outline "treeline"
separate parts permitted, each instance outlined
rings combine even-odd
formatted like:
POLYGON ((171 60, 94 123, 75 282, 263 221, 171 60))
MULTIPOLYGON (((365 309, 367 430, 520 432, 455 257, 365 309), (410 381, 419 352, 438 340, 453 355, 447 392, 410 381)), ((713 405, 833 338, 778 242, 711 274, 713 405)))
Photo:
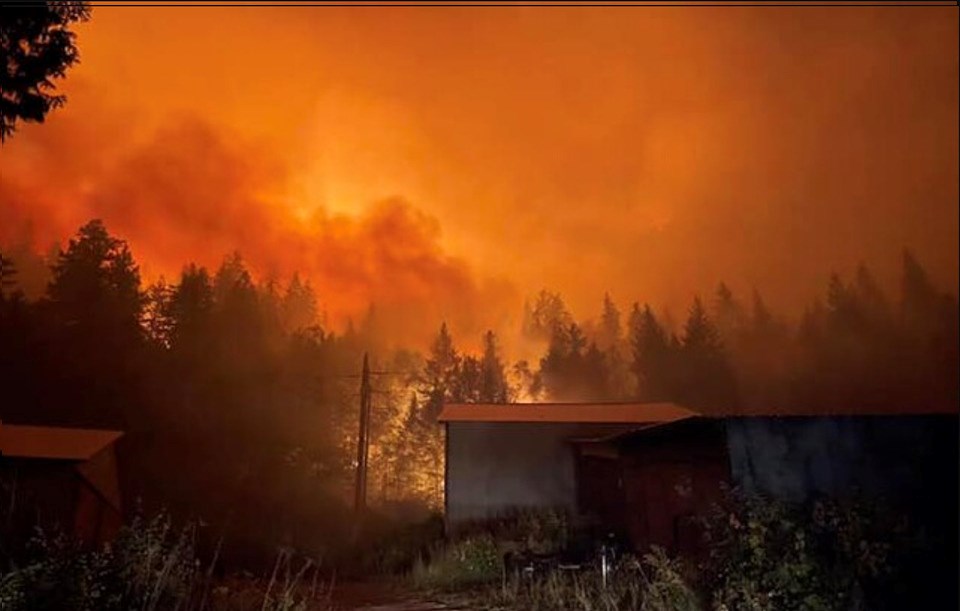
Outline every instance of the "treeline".
POLYGON ((831 277, 824 297, 811 302, 795 326, 769 309, 757 291, 744 304, 722 282, 708 302, 696 296, 680 329, 671 329, 647 305, 633 304, 622 332, 619 312, 609 298, 605 299, 599 325, 588 336, 570 316, 557 295, 542 292, 528 316, 530 331, 549 338, 548 352, 540 364, 540 376, 547 395, 557 398, 657 401, 673 401, 711 412, 736 414, 739 410, 777 412, 820 410, 837 412, 865 410, 904 411, 958 405, 958 305, 955 297, 938 290, 913 256, 904 252, 900 295, 893 300, 884 294, 865 265, 859 266, 853 279, 846 281, 836 274, 831 277))
POLYGON ((914 257, 904 254, 900 295, 886 297, 864 266, 849 280, 832 277, 824 297, 810 304, 799 323, 789 324, 755 293, 744 302, 723 284, 707 299, 695 299, 678 329, 644 303, 633 304, 625 314, 607 296, 596 319, 576 321, 558 294, 542 291, 525 307, 522 337, 544 347, 539 361, 506 362, 493 332, 486 332, 479 355, 461 352, 444 324, 427 351, 388 349, 379 333, 374 310, 339 334, 324 327, 314 287, 300 277, 254 279, 238 254, 228 256, 215 271, 188 264, 176 280, 144 287, 128 245, 92 220, 56 255, 43 296, 28 300, 18 288, 17 260, 0 259, 0 419, 11 422, 117 428, 128 432, 122 444, 121 472, 128 498, 140 498, 146 511, 166 507, 185 517, 200 517, 229 531, 235 554, 294 541, 303 548, 328 549, 345 542, 355 456, 360 362, 368 350, 376 372, 368 496, 375 504, 399 506, 410 501, 437 506, 442 498, 443 444, 436 417, 444 402, 573 401, 674 401, 707 411, 825 409, 917 409, 936 404, 958 405, 958 308, 956 299, 936 289, 914 257))
POLYGON ((546 346, 538 363, 516 362, 506 370, 485 351, 483 372, 494 368, 499 372, 484 379, 497 380, 502 392, 459 392, 462 385, 476 379, 475 357, 459 356, 443 326, 431 352, 431 362, 443 364, 447 401, 497 401, 499 397, 525 401, 671 401, 716 414, 756 413, 897 411, 901 412, 958 406, 958 322, 960 314, 956 297, 937 289, 911 253, 903 252, 900 294, 893 299, 884 294, 867 267, 861 264, 850 281, 832 274, 824 295, 811 302, 795 324, 770 309, 757 290, 744 302, 722 282, 708 300, 695 296, 679 329, 673 327, 668 311, 659 315, 647 304, 633 303, 626 317, 607 295, 597 318, 576 321, 559 294, 542 290, 524 309, 522 336, 546 346))
MULTIPOLYGON (((339 334, 324 328, 314 287, 296 275, 288 279, 254 279, 239 254, 229 255, 214 271, 189 263, 175 281, 144 285, 127 243, 109 233, 101 221, 90 221, 51 260, 48 283, 41 296, 29 300, 20 288, 17 260, 0 254, 0 421, 123 430, 120 465, 125 495, 147 513, 166 508, 182 519, 203 518, 214 540, 226 533, 223 553, 241 561, 273 558, 276 544, 293 543, 308 550, 330 552, 349 543, 358 420, 360 366, 365 352, 371 353, 375 392, 371 434, 369 496, 374 504, 408 512, 437 507, 442 499, 443 447, 435 417, 445 400, 506 402, 509 398, 496 336, 488 332, 483 355, 459 355, 445 327, 427 358, 412 350, 387 349, 374 309, 339 334)), ((35 278, 36 260, 27 262, 35 278)))
POLYGON ((32 302, 15 289, 17 262, 4 258, 0 317, 0 420, 11 422, 120 429, 128 433, 120 443, 122 483, 128 499, 149 513, 166 507, 182 519, 201 518, 211 525, 210 536, 216 540, 226 527, 225 546, 235 546, 234 557, 253 550, 272 555, 276 545, 294 541, 304 548, 318 550, 338 543, 350 508, 343 501, 352 469, 351 438, 355 438, 357 380, 345 376, 358 374, 362 352, 369 347, 365 324, 336 336, 317 325, 316 298, 309 283, 299 279, 254 281, 239 255, 231 255, 214 271, 189 264, 175 283, 160 282, 145 288, 127 244, 108 233, 102 222, 94 221, 82 227, 52 264, 46 294, 32 302))

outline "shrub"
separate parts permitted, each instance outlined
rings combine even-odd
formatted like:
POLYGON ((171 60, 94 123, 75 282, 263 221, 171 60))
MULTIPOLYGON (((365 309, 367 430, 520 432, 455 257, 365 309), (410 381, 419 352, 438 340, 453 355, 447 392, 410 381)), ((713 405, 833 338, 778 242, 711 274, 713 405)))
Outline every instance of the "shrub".
POLYGON ((368 540, 360 541, 352 556, 345 559, 341 568, 354 571, 361 575, 382 574, 394 575, 408 573, 412 570, 418 558, 423 557, 443 539, 443 521, 441 515, 432 515, 425 520, 414 523, 406 523, 384 520, 368 525, 368 540))
POLYGON ((569 541, 571 528, 570 517, 564 508, 516 508, 485 519, 472 521, 458 526, 456 535, 459 539, 486 535, 496 541, 503 551, 517 551, 544 554, 555 553, 563 549, 569 541))
POLYGON ((454 589, 501 580, 504 570, 501 550, 494 539, 487 534, 459 540, 449 545, 436 547, 428 560, 418 559, 412 573, 413 585, 422 588, 454 589))
POLYGON ((106 610, 115 609, 161 609, 170 606, 172 602, 190 598, 196 581, 199 564, 193 553, 194 528, 187 528, 175 533, 165 515, 148 522, 137 521, 121 531, 114 544, 91 550, 84 549, 74 540, 61 533, 48 535, 40 530, 31 542, 25 563, 0 577, 0 608, 17 610, 48 609, 106 610))
POLYGON ((728 502, 716 508, 703 522, 710 552, 709 559, 703 566, 703 587, 712 593, 713 607, 719 611, 734 609, 757 610, 835 610, 900 608, 890 596, 894 587, 904 579, 904 559, 915 557, 922 543, 910 530, 906 521, 877 502, 819 500, 801 505, 790 505, 761 497, 733 494, 728 502))
POLYGON ((643 578, 643 593, 641 611, 698 611, 701 607, 700 601, 695 591, 688 583, 682 566, 678 560, 669 558, 665 551, 658 547, 653 547, 650 553, 645 555, 643 565, 647 567, 647 571, 643 571, 643 566, 639 567, 643 578))
POLYGON ((273 611, 305 610, 315 598, 317 569, 309 560, 295 566, 291 551, 281 551, 269 581, 248 578, 228 586, 211 584, 212 563, 203 568, 195 553, 196 524, 175 530, 166 514, 149 520, 137 519, 123 528, 114 542, 96 549, 84 548, 68 536, 39 531, 32 541, 26 557, 0 576, 0 609, 14 611, 65 609, 80 611, 126 611, 132 609, 147 611, 174 609, 189 611, 206 609, 257 608, 273 611), (307 594, 303 580, 309 568, 314 568, 314 583, 307 594))

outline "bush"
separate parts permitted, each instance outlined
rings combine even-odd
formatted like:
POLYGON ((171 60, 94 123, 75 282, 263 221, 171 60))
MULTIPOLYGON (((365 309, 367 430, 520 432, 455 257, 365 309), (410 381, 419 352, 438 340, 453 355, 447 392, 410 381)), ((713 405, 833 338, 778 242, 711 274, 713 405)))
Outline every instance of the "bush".
POLYGON ((48 609, 106 610, 115 609, 163 609, 177 601, 189 599, 196 581, 199 564, 193 554, 194 529, 190 528, 174 533, 167 518, 163 516, 149 522, 138 521, 122 530, 114 544, 91 550, 84 549, 74 540, 62 534, 45 534, 40 530, 31 542, 25 563, 0 577, 0 608, 17 610, 48 609))
POLYGON ((697 595, 684 576, 684 568, 678 560, 669 558, 662 548, 653 547, 650 553, 645 555, 643 564, 647 567, 647 571, 640 569, 644 584, 641 611, 696 611, 700 609, 701 605, 697 595))
POLYGON ((426 563, 421 557, 417 562, 412 573, 412 581, 415 586, 422 588, 455 589, 493 582, 501 579, 504 571, 502 552, 496 541, 488 534, 463 539, 449 545, 436 547, 426 563))
POLYGON ((307 560, 295 568, 292 555, 288 550, 280 553, 269 581, 248 578, 232 588, 210 582, 213 566, 202 567, 194 548, 197 532, 196 524, 175 530, 166 514, 150 520, 137 519, 123 528, 114 542, 96 549, 84 548, 75 540, 62 534, 50 534, 39 531, 32 541, 26 557, 0 576, 0 609, 7 611, 47 611, 53 609, 84 611, 123 611, 134 609, 148 611, 174 609, 185 611, 208 609, 252 608, 251 599, 262 610, 281 611, 306 610, 308 600, 316 598, 316 583, 306 595, 302 582, 308 569, 313 568, 316 582, 317 568, 307 560))
POLYGON ((922 540, 910 532, 906 521, 876 502, 818 500, 804 505, 789 505, 761 497, 748 497, 734 494, 724 506, 718 506, 703 522, 710 554, 703 566, 703 587, 712 593, 713 607, 719 611, 736 609, 757 610, 832 610, 900 608, 906 601, 896 602, 895 590, 904 586, 906 562, 922 551, 922 540))
POLYGON ((706 544, 699 558, 677 559, 654 547, 641 560, 625 555, 604 579, 595 563, 582 570, 561 570, 557 564, 545 563, 546 572, 509 571, 501 561, 506 551, 558 551, 569 538, 567 520, 539 512, 522 512, 469 526, 445 547, 437 547, 427 563, 419 562, 414 573, 414 584, 446 590, 464 590, 473 598, 514 609, 552 611, 622 610, 629 611, 742 611, 835 611, 916 608, 956 608, 947 597, 955 581, 936 579, 940 557, 931 553, 931 542, 903 516, 877 500, 818 500, 803 504, 789 504, 758 496, 733 493, 701 520, 706 544))
POLYGON ((385 575, 409 574, 417 560, 427 554, 443 540, 443 520, 441 515, 431 515, 428 519, 414 523, 406 523, 390 520, 384 517, 366 522, 367 532, 366 540, 360 541, 352 556, 345 559, 341 567, 362 576, 368 576, 372 574, 385 575))
POLYGON ((559 508, 517 508, 486 519, 472 521, 458 526, 456 537, 461 538, 487 536, 495 540, 502 551, 529 552, 540 554, 558 553, 569 543, 571 529, 570 518, 566 510, 559 508))

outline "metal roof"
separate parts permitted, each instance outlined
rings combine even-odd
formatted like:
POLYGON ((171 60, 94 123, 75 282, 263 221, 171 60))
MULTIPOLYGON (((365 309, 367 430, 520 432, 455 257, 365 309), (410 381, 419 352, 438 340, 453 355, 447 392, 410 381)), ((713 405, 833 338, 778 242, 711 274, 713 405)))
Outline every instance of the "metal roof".
POLYGON ((495 404, 483 403, 473 404, 452 403, 445 404, 438 418, 439 422, 568 423, 647 424, 672 422, 701 415, 697 412, 672 403, 527 403, 495 404))
POLYGON ((5 424, 0 422, 0 457, 52 459, 82 461, 88 460, 113 443, 122 436, 123 432, 108 430, 68 428, 5 424))
POLYGON ((705 413, 673 403, 543 403, 479 404, 446 403, 438 417, 439 422, 558 423, 593 423, 645 425, 644 428, 696 417, 715 419, 746 417, 754 418, 771 417, 783 418, 802 417, 893 416, 958 415, 958 407, 948 405, 922 406, 913 409, 895 408, 882 409, 864 406, 855 406, 843 409, 814 406, 803 408, 775 409, 758 407, 715 410, 705 413))

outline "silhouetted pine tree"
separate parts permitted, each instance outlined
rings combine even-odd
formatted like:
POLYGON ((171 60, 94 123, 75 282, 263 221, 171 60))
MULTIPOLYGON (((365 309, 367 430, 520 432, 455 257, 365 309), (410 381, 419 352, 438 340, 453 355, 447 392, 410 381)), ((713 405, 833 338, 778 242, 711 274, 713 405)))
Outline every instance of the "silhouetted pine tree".
POLYGON ((746 325, 746 318, 742 306, 725 283, 721 282, 717 288, 713 303, 713 317, 716 328, 724 345, 732 348, 740 339, 746 325))
POLYGON ((632 350, 632 370, 636 383, 636 396, 638 400, 650 402, 674 400, 676 355, 666 331, 657 320, 649 305, 645 304, 642 309, 635 303, 632 310, 630 320, 630 342, 632 350))
POLYGON ((425 422, 435 422, 445 401, 462 401, 458 380, 462 358, 456 349, 446 324, 443 323, 433 343, 424 367, 424 371, 419 384, 419 403, 425 422))
POLYGON ((286 287, 280 306, 282 327, 289 331, 307 328, 317 323, 317 308, 316 297, 310 283, 301 281, 299 274, 295 273, 286 287))
POLYGON ((909 251, 904 251, 901 286, 900 318, 904 340, 904 357, 901 365, 907 374, 904 385, 912 394, 912 401, 923 404, 956 405, 960 397, 957 381, 957 372, 960 367, 958 322, 960 311, 955 297, 937 290, 920 264, 909 251))
POLYGON ((685 324, 678 359, 678 371, 680 378, 674 394, 681 403, 709 411, 718 410, 722 412, 734 410, 737 406, 736 381, 717 329, 707 315, 700 299, 695 297, 685 324))
POLYGON ((55 417, 63 423, 84 423, 90 426, 127 426, 142 413, 135 406, 140 400, 135 390, 140 386, 138 364, 142 356, 143 336, 140 324, 143 301, 138 268, 125 241, 110 235, 102 221, 94 220, 81 227, 66 249, 59 252, 48 288, 50 320, 57 347, 49 356, 52 369, 59 378, 58 383, 43 391, 51 405, 51 412, 63 411, 55 417))
POLYGON ((508 388, 504 366, 500 358, 496 337, 493 331, 488 330, 484 335, 484 347, 482 359, 480 364, 481 374, 480 378, 479 401, 493 403, 506 403, 509 398, 508 388))
POLYGON ((597 344, 602 353, 602 365, 604 380, 601 399, 608 400, 626 400, 631 394, 631 378, 628 361, 625 357, 626 348, 622 328, 620 311, 609 295, 605 293, 597 344))
POLYGON ((788 384, 791 365, 796 356, 794 341, 785 323, 774 317, 756 288, 753 292, 751 309, 738 340, 731 354, 731 361, 737 373, 739 396, 741 404, 770 411, 783 411, 789 403, 788 384))

